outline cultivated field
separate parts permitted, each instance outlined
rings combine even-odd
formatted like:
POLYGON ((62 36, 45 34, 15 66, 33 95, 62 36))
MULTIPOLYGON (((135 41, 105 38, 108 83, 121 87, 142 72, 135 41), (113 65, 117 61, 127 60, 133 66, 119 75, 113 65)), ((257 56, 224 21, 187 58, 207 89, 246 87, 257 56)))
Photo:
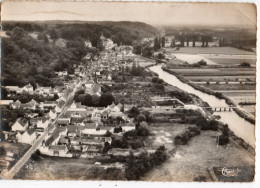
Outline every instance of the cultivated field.
MULTIPOLYGON (((190 47, 184 47, 179 50, 171 49, 165 49, 167 54, 167 55, 171 55, 176 57, 176 61, 179 58, 182 62, 186 61, 191 64, 198 62, 203 59, 207 62, 207 66, 196 67, 188 66, 183 63, 184 66, 177 66, 173 63, 169 63, 170 70, 171 70, 183 76, 187 79, 197 84, 202 86, 207 87, 215 91, 220 92, 227 96, 231 99, 237 104, 240 102, 251 102, 255 103, 255 95, 256 67, 255 69, 256 61, 256 55, 254 52, 250 52, 230 47, 211 47, 207 48, 197 47, 196 48, 190 47), (251 67, 241 67, 240 64, 244 62, 250 63, 251 67)), ((246 106, 242 106, 245 110, 253 114, 255 113, 254 105, 246 106)))
POLYGON ((216 81, 222 82, 220 81, 238 81, 238 82, 242 81, 246 81, 247 79, 254 80, 255 80, 255 76, 251 75, 252 76, 246 75, 244 76, 228 76, 214 77, 214 78, 211 76, 184 76, 188 79, 192 81, 199 82, 199 81, 203 82, 203 81, 205 82, 210 81, 214 82, 213 81, 217 82, 216 81))
POLYGON ((229 68, 227 68, 224 70, 217 69, 213 69, 207 68, 208 69, 203 68, 199 69, 190 68, 188 69, 170 69, 173 71, 181 74, 184 76, 202 76, 200 77, 206 76, 210 76, 213 78, 212 76, 216 77, 219 76, 254 76, 255 74, 255 70, 250 69, 248 70, 241 70, 239 69, 235 70, 233 69, 229 70, 229 68))
POLYGON ((233 58, 235 59, 229 58, 210 58, 208 59, 216 64, 223 65, 239 65, 240 63, 247 62, 251 64, 253 66, 255 66, 256 62, 256 59, 243 59, 233 58))
POLYGON ((196 54, 219 54, 236 55, 255 55, 255 53, 253 52, 246 51, 231 47, 207 47, 209 48, 201 47, 183 47, 178 50, 169 48, 167 48, 164 50, 168 53, 179 53, 196 54))

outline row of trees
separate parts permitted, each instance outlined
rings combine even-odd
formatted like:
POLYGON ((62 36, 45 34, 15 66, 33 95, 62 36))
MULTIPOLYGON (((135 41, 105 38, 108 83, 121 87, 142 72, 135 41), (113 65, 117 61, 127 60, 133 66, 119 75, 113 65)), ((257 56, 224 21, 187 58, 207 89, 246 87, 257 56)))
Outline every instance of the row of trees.
POLYGON ((144 74, 145 69, 139 65, 139 62, 136 66, 136 62, 135 61, 132 65, 132 66, 130 71, 131 75, 136 76, 142 76, 143 72, 144 74))
POLYGON ((155 37, 154 42, 154 50, 156 51, 160 49, 161 47, 165 47, 165 43, 166 41, 165 37, 155 37))
POLYGON ((132 153, 130 156, 127 161, 125 173, 127 180, 138 180, 146 173, 153 168, 158 165, 160 165, 165 161, 167 160, 167 156, 165 147, 164 146, 160 146, 155 152, 155 153, 149 155, 148 153, 142 153, 139 157, 135 157, 132 153))
POLYGON ((109 93, 105 93, 101 94, 101 96, 87 94, 86 95, 84 90, 79 90, 81 91, 76 92, 74 99, 77 102, 81 102, 82 105, 90 106, 99 107, 99 106, 106 107, 116 101, 113 95, 109 93))

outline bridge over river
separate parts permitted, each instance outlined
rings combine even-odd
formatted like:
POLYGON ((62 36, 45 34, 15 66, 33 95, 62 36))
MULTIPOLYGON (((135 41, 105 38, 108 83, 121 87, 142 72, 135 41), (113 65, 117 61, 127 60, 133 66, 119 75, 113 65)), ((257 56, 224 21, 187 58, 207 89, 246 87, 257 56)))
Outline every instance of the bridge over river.
POLYGON ((239 107, 229 106, 231 107, 213 107, 209 106, 211 107, 202 107, 200 108, 206 109, 210 109, 214 111, 215 112, 230 112, 234 109, 239 107))

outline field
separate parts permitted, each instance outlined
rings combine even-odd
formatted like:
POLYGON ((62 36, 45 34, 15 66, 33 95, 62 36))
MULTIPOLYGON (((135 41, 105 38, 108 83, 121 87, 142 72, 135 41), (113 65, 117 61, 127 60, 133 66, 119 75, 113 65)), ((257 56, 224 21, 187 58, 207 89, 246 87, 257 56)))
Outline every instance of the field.
POLYGON ((254 166, 254 159, 251 155, 231 141, 227 146, 216 146, 216 139, 220 132, 208 131, 203 131, 200 135, 193 138, 187 145, 179 147, 174 155, 169 158, 163 165, 156 168, 146 175, 143 179, 145 181, 171 181, 186 182, 193 181, 194 178, 200 176, 205 176, 207 181, 213 181, 209 171, 214 167, 224 166, 228 168, 234 166, 254 166))
POLYGON ((190 126, 191 125, 172 123, 154 123, 149 125, 150 131, 151 129, 152 136, 149 136, 146 141, 146 145, 153 148, 153 147, 157 147, 161 145, 165 145, 165 146, 168 150, 172 150, 174 147, 173 141, 174 137, 180 133, 186 128, 190 126))
POLYGON ((251 76, 246 75, 248 76, 228 76, 214 77, 214 78, 211 76, 184 76, 188 79, 192 81, 198 82, 200 81, 202 82, 213 81, 217 82, 215 81, 227 81, 225 80, 232 81, 246 81, 246 79, 248 79, 255 80, 255 76, 251 75, 251 76))
POLYGON ((166 48, 165 50, 167 54, 177 58, 184 62, 186 62, 190 64, 193 64, 198 62, 203 59, 207 62, 208 65, 224 65, 226 66, 239 65, 240 63, 247 62, 251 64, 251 66, 255 67, 256 63, 256 54, 253 52, 246 51, 230 47, 207 47, 209 48, 198 47, 192 48, 194 47, 185 47, 178 49, 180 50, 166 48))
POLYGON ((179 53, 196 54, 218 54, 235 55, 255 55, 255 53, 253 52, 246 51, 231 47, 207 47, 209 48, 201 47, 183 47, 178 50, 167 48, 164 50, 168 53, 179 53))
POLYGON ((242 69, 244 70, 236 69, 237 70, 233 69, 226 68, 225 70, 216 68, 215 69, 209 68, 205 68, 197 69, 199 68, 193 69, 195 68, 191 68, 187 69, 170 69, 173 71, 183 75, 184 76, 202 76, 200 77, 207 76, 216 76, 214 77, 221 76, 254 76, 255 74, 255 70, 249 69, 248 70, 242 69))
POLYGON ((254 90, 239 90, 235 91, 219 91, 221 92, 225 95, 233 99, 236 103, 243 102, 256 102, 256 94, 254 90))
POLYGON ((16 178, 20 179, 20 178, 24 179, 39 180, 57 180, 66 179, 68 180, 73 179, 75 180, 80 179, 84 179, 90 172, 91 174, 91 168, 95 165, 90 160, 84 159, 76 159, 72 158, 72 159, 49 157, 42 157, 42 159, 32 162, 34 161, 29 161, 16 176, 16 178))
POLYGON ((216 65, 218 64, 210 60, 205 58, 205 57, 201 55, 191 54, 179 54, 175 53, 174 55, 176 58, 182 60, 180 61, 184 61, 190 64, 194 64, 198 62, 203 59, 207 62, 208 65, 216 65))
POLYGON ((1 169, 3 170, 4 168, 11 169, 15 164, 26 152, 30 147, 30 145, 28 144, 18 143, 0 142, 0 147, 4 147, 7 153, 9 153, 14 156, 6 157, 5 159, 0 157, 0 171, 1 169))
POLYGON ((235 59, 229 58, 209 58, 209 60, 214 62, 215 64, 224 65, 239 65, 240 63, 247 62, 251 64, 253 66, 255 66, 256 62, 256 59, 243 59, 233 58, 235 59))
MULTIPOLYGON (((171 49, 165 49, 167 55, 171 55, 177 57, 174 59, 180 58, 182 62, 186 61, 191 64, 200 61, 200 59, 204 59, 209 65, 197 68, 193 67, 189 67, 183 63, 184 66, 177 65, 173 63, 168 63, 167 65, 169 69, 183 76, 187 79, 197 84, 215 91, 222 93, 231 99, 237 104, 240 102, 255 102, 256 69, 256 55, 254 52, 250 52, 230 47, 210 47, 206 48, 198 47, 195 48, 191 47, 184 47, 179 50, 171 49), (251 67, 240 67, 239 65, 244 62, 250 63, 251 67)), ((245 110, 255 115, 254 105, 248 106, 242 106, 245 110)))

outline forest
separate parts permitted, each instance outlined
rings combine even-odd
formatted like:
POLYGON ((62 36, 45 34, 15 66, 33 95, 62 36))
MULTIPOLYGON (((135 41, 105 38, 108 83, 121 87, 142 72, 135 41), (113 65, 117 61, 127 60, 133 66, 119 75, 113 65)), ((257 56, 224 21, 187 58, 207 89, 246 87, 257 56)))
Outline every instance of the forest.
POLYGON ((106 38, 110 38, 115 43, 119 45, 132 45, 134 41, 140 40, 143 37, 153 36, 158 31, 154 28, 146 24, 138 22, 93 22, 88 23, 74 22, 70 23, 58 22, 4 22, 2 25, 3 29, 9 37, 2 39, 2 85, 14 85, 23 86, 29 83, 31 83, 35 88, 37 83, 42 86, 53 86, 57 84, 55 78, 55 71, 60 71, 67 70, 69 74, 74 73, 73 64, 79 63, 88 52, 97 53, 102 49, 100 45, 100 36, 103 34, 106 38), (90 41, 95 50, 89 49, 83 45, 86 40, 90 41), (65 45, 57 45, 58 40, 63 41, 65 45))

